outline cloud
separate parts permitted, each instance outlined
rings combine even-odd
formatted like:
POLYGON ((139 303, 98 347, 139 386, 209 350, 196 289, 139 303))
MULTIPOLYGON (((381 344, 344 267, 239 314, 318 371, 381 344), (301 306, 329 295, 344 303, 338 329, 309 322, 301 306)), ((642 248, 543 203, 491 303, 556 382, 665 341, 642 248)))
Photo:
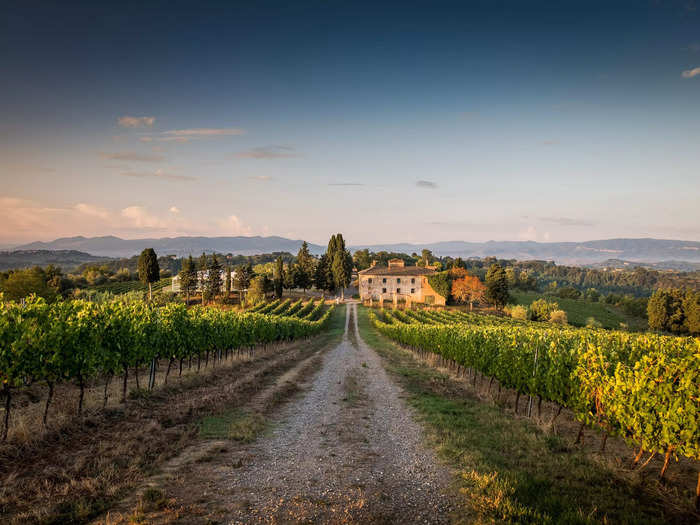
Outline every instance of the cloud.
POLYGON ((193 128, 189 129, 170 130, 162 133, 165 135, 180 137, 199 137, 218 136, 239 135, 246 134, 245 130, 237 128, 193 128))
POLYGON ((544 140, 542 143, 545 145, 555 145, 559 144, 559 141, 555 139, 547 139, 549 140, 544 140))
POLYGON ((97 228, 104 228, 109 218, 109 213, 91 204, 81 203, 67 207, 50 207, 31 200, 12 197, 0 197, 0 221, 3 225, 0 235, 0 240, 14 242, 53 238, 78 232, 87 233, 96 233, 97 228))
POLYGON ((106 220, 109 218, 109 212, 103 209, 93 205, 85 203, 78 203, 73 206, 74 210, 84 215, 101 219, 106 220))
POLYGON ((537 241, 537 229, 531 225, 526 230, 519 232, 518 237, 520 240, 533 241, 537 241))
POLYGON ((120 174, 125 177, 144 178, 154 178, 166 180, 177 181, 192 181, 196 180, 196 177, 166 173, 159 169, 152 172, 124 172, 120 174))
POLYGON ((593 226, 596 224, 590 221, 572 218, 564 217, 539 217, 538 220, 543 222, 556 224, 562 226, 593 226))
POLYGON ((682 72, 682 77, 685 78, 692 78, 696 76, 700 76, 700 67, 696 67, 682 72))
POLYGON ((364 186, 366 185, 362 183, 346 182, 341 182, 339 183, 329 183, 328 186, 364 186))
POLYGON ((171 136, 167 137, 162 137, 157 139, 158 141, 163 142, 167 142, 186 143, 191 141, 193 137, 183 136, 171 136))
POLYGON ((416 186, 420 188, 429 189, 436 189, 438 186, 436 182, 429 181, 425 180, 419 180, 416 182, 416 186))
POLYGON ((139 141, 146 143, 152 142, 153 141, 153 137, 149 136, 144 136, 139 138, 139 141))
POLYGON ((155 121, 155 117, 150 116, 150 117, 145 116, 143 117, 123 116, 118 119, 118 125, 122 127, 129 128, 152 127, 155 121))
POLYGON ((252 176, 249 178, 260 181, 265 181, 265 182, 273 180, 271 176, 267 175, 255 175, 257 176, 252 176))
POLYGON ((178 214, 180 213, 180 209, 179 208, 175 206, 171 206, 169 209, 170 212, 174 214, 178 214))
POLYGON ((220 221, 219 220, 218 225, 222 232, 231 235, 249 235, 251 232, 251 228, 243 223, 236 215, 231 215, 220 221))
POLYGON ((129 221, 130 225, 136 228, 159 229, 167 227, 167 223, 161 219, 151 214, 143 206, 131 206, 121 210, 121 216, 129 221))
POLYGON ((299 157, 293 147, 274 145, 272 146, 258 147, 236 153, 236 158, 255 159, 269 159, 290 158, 299 157))
POLYGON ((690 44, 685 48, 682 49, 687 50, 693 52, 700 52, 700 42, 694 42, 690 44))
POLYGON ((135 152, 129 152, 107 153, 101 152, 100 155, 104 158, 111 160, 129 161, 148 162, 159 162, 164 161, 165 157, 161 155, 146 154, 142 154, 135 152))

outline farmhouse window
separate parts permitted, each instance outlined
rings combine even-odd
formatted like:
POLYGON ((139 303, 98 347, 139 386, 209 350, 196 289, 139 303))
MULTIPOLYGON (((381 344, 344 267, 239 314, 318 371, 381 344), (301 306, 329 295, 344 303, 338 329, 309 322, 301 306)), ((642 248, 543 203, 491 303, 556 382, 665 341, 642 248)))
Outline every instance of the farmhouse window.
POLYGON ((415 284, 415 278, 412 278, 411 280, 411 284, 415 284))
POLYGON ((413 288, 411 288, 411 294, 414 294, 415 293, 415 289, 413 288))
POLYGON ((397 278, 397 283, 401 283, 401 278, 397 278))
POLYGON ((387 281, 386 277, 385 279, 384 277, 382 280, 383 283, 386 283, 387 281))
POLYGON ((401 293, 401 289, 399 288, 397 288, 396 291, 397 294, 400 294, 401 293))
POLYGON ((382 288, 382 293, 387 293, 387 289, 386 288, 382 288))
POLYGON ((369 284, 372 284, 372 278, 369 278, 368 281, 369 284))

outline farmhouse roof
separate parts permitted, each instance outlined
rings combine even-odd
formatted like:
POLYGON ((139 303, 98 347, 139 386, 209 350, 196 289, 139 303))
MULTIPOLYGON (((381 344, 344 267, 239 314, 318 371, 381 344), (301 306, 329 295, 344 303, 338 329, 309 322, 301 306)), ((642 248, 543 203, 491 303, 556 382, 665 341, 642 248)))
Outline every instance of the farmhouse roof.
POLYGON ((370 275, 393 276, 418 276, 431 275, 435 273, 435 270, 417 266, 407 266, 401 267, 397 266, 393 267, 381 266, 373 266, 369 268, 361 271, 360 270, 359 275, 370 275))

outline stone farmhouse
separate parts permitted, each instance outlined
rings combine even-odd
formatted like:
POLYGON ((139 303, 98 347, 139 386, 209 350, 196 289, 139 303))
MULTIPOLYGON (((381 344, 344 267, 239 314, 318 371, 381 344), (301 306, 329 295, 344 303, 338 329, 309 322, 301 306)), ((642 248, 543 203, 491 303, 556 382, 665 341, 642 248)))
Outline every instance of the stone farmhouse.
MULTIPOLYGON (((198 270, 197 273, 197 283, 196 292, 201 292, 202 281, 206 282, 209 274, 209 270, 198 270)), ((181 293, 180 276, 176 275, 172 278, 171 291, 175 293, 181 293)), ((220 270, 221 286, 221 292, 225 292, 225 281, 226 277, 225 273, 225 269, 220 270)), ((231 276, 232 282, 235 277, 235 271, 231 271, 231 276)))
POLYGON ((370 268, 358 272, 360 297, 362 301, 391 301, 395 303, 404 302, 408 305, 415 303, 446 305, 446 298, 438 294, 429 284, 428 277, 436 273, 431 267, 405 266, 403 259, 393 259, 388 262, 388 266, 380 266, 374 262, 370 268))

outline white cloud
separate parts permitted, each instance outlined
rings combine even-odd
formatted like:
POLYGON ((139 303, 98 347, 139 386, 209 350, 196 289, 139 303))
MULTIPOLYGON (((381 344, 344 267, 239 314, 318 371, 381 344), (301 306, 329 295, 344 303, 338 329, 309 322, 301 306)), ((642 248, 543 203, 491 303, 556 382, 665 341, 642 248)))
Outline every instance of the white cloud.
POLYGON ((252 231, 250 227, 246 225, 235 215, 231 215, 218 222, 219 227, 223 233, 231 235, 249 235, 252 231))
POLYGON ((45 240, 67 235, 88 234, 96 234, 98 229, 104 229, 108 224, 110 213, 96 206, 85 203, 80 203, 67 207, 50 207, 31 200, 12 197, 0 197, 0 224, 4 225, 0 233, 0 239, 6 242, 24 242, 40 239, 45 240))
POLYGON ((127 128, 152 127, 155 121, 155 117, 149 116, 140 117, 128 116, 123 116, 118 119, 119 126, 127 128))
POLYGON ((533 241, 537 241, 537 230, 535 227, 530 225, 526 230, 519 232, 518 237, 520 240, 533 241))
POLYGON ((250 178, 255 180, 262 181, 271 181, 272 179, 272 177, 268 175, 258 175, 256 176, 251 176, 250 178))
POLYGON ((192 141, 192 137, 184 136, 167 136, 169 137, 164 137, 158 138, 159 141, 164 142, 170 142, 185 143, 190 142, 191 139, 192 141))
POLYGON ((139 138, 139 141, 146 143, 152 142, 153 140, 154 139, 150 136, 143 136, 139 138))
POLYGON ((105 220, 109 219, 109 213, 108 211, 93 205, 85 203, 78 203, 73 206, 74 210, 82 214, 90 217, 94 217, 105 220))
POLYGON ((178 214, 180 213, 180 209, 179 208, 175 206, 171 206, 169 209, 170 212, 174 214, 178 214))
POLYGON ((131 226, 137 228, 156 229, 167 228, 167 223, 161 219, 151 214, 143 206, 130 206, 121 210, 121 216, 126 219, 127 219, 131 226))
POLYGON ((696 67, 682 72, 682 77, 685 78, 692 78, 696 76, 700 76, 700 67, 696 67))
POLYGON ((424 180, 419 180, 416 182, 416 186, 420 188, 429 189, 436 189, 438 186, 436 182, 424 180))
POLYGON ((129 161, 146 162, 160 162, 166 158, 162 155, 144 154, 133 152, 125 152, 109 153, 101 152, 99 156, 111 160, 129 161))
POLYGON ((164 134, 167 135, 182 137, 195 137, 210 136, 233 135, 241 135, 246 133, 245 130, 237 128, 192 128, 190 129, 182 129, 165 131, 164 134))
POLYGON ((165 180, 176 181, 192 181, 196 180, 196 177, 167 173, 160 169, 154 171, 144 172, 124 172, 120 174, 125 177, 142 178, 153 178, 165 180))
POLYGON ((292 147, 286 146, 266 146, 264 147, 258 147, 237 153, 235 157, 249 159, 269 159, 292 158, 300 156, 292 147))

